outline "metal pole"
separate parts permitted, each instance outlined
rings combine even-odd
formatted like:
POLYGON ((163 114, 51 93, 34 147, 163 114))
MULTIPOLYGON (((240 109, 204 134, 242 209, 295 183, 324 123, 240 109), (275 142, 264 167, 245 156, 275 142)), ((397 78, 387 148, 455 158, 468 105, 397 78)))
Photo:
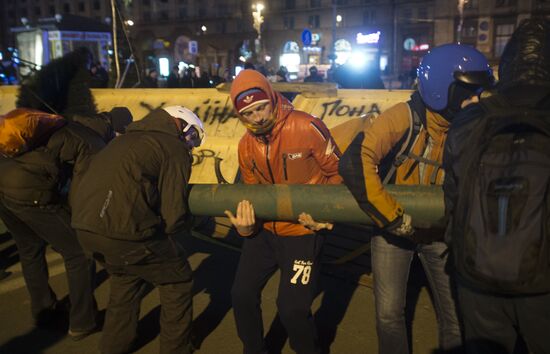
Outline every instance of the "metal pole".
MULTIPOLYGON (((267 185, 221 184, 212 185, 204 184, 197 184, 192 186, 189 198, 189 208, 194 215, 213 216, 224 216, 224 210, 231 210, 234 214, 239 201, 246 199, 254 205, 256 218, 268 220, 277 220, 296 221, 300 213, 305 212, 311 214, 315 220, 323 221, 368 224, 374 223, 363 211, 345 185, 267 185)), ((435 226, 444 227, 444 211, 443 192, 441 187, 431 186, 400 186, 388 185, 386 190, 400 202, 406 212, 412 216, 413 226, 421 228, 429 228, 435 226)))
POLYGON ((113 42, 113 49, 114 53, 113 53, 115 60, 115 70, 116 74, 115 87, 118 87, 119 83, 120 73, 120 65, 118 55, 118 44, 117 37, 116 14, 116 0, 111 0, 112 20, 113 42))
POLYGON ((130 66, 134 61, 134 59, 133 54, 126 60, 126 64, 125 69, 121 78, 118 83, 118 86, 115 86, 115 88, 121 88, 124 82, 130 66))
POLYGON ((398 16, 396 2, 395 0, 392 1, 393 13, 393 59, 393 69, 392 71, 394 75, 398 72, 397 50, 397 18, 398 16))
POLYGON ((335 45, 336 41, 336 23, 337 9, 337 5, 336 0, 332 0, 332 38, 331 53, 333 57, 332 61, 332 65, 333 69, 334 69, 336 57, 335 45))

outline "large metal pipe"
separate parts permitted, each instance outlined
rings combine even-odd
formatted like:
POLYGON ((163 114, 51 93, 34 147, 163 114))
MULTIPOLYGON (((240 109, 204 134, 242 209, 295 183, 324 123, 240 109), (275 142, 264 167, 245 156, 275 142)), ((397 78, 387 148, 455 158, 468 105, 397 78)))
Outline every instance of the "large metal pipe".
MULTIPOLYGON (((363 212, 350 192, 344 185, 256 185, 234 184, 194 184, 191 189, 189 200, 190 211, 195 215, 214 216, 224 216, 224 210, 231 210, 234 214, 238 202, 245 199, 251 201, 255 210, 256 217, 268 220, 296 220, 301 212, 306 212, 312 215, 315 220, 335 222, 373 224, 372 220, 363 212)), ((421 228, 444 227, 444 208, 443 193, 441 187, 429 186, 403 186, 387 185, 387 189, 402 205, 405 211, 412 216, 413 226, 421 228)))

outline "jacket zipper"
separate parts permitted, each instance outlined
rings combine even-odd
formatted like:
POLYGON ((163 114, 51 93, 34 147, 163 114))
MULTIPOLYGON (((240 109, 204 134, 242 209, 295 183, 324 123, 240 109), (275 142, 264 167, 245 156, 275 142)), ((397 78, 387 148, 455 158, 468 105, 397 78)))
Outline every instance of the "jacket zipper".
POLYGON ((263 180, 268 181, 268 180, 263 174, 260 169, 258 169, 256 164, 254 159, 253 161, 252 159, 252 165, 253 165, 251 169, 253 175, 256 170, 262 179, 263 177, 263 180))
POLYGON ((271 180, 272 183, 275 184, 275 181, 271 166, 269 160, 269 143, 266 138, 265 140, 266 148, 266 162, 271 180))
POLYGON ((283 165, 284 179, 287 180, 288 180, 287 169, 287 154, 285 153, 284 152, 282 156, 283 158, 283 165))

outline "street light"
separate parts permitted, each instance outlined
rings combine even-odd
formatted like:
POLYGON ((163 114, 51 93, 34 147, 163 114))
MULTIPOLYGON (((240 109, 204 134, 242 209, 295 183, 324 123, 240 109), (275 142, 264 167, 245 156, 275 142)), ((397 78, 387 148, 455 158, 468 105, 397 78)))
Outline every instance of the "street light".
POLYGON ((260 53, 261 43, 261 26, 264 21, 264 17, 262 16, 262 12, 265 8, 263 4, 261 3, 256 3, 252 5, 252 9, 256 11, 252 11, 253 21, 253 26, 255 30, 256 30, 258 34, 257 38, 255 42, 256 46, 256 53, 260 53))
POLYGON ((202 32, 206 32, 207 31, 207 27, 204 25, 203 24, 201 28, 202 32))

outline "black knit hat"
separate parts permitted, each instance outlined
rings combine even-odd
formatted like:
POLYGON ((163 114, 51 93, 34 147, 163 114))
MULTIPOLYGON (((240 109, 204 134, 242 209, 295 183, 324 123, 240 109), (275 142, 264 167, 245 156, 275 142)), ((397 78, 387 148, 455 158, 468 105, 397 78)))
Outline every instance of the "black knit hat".
POLYGON ((132 123, 133 119, 132 115, 128 108, 124 107, 115 107, 110 111, 106 113, 108 116, 112 126, 115 132, 122 134, 124 134, 127 126, 132 123))

